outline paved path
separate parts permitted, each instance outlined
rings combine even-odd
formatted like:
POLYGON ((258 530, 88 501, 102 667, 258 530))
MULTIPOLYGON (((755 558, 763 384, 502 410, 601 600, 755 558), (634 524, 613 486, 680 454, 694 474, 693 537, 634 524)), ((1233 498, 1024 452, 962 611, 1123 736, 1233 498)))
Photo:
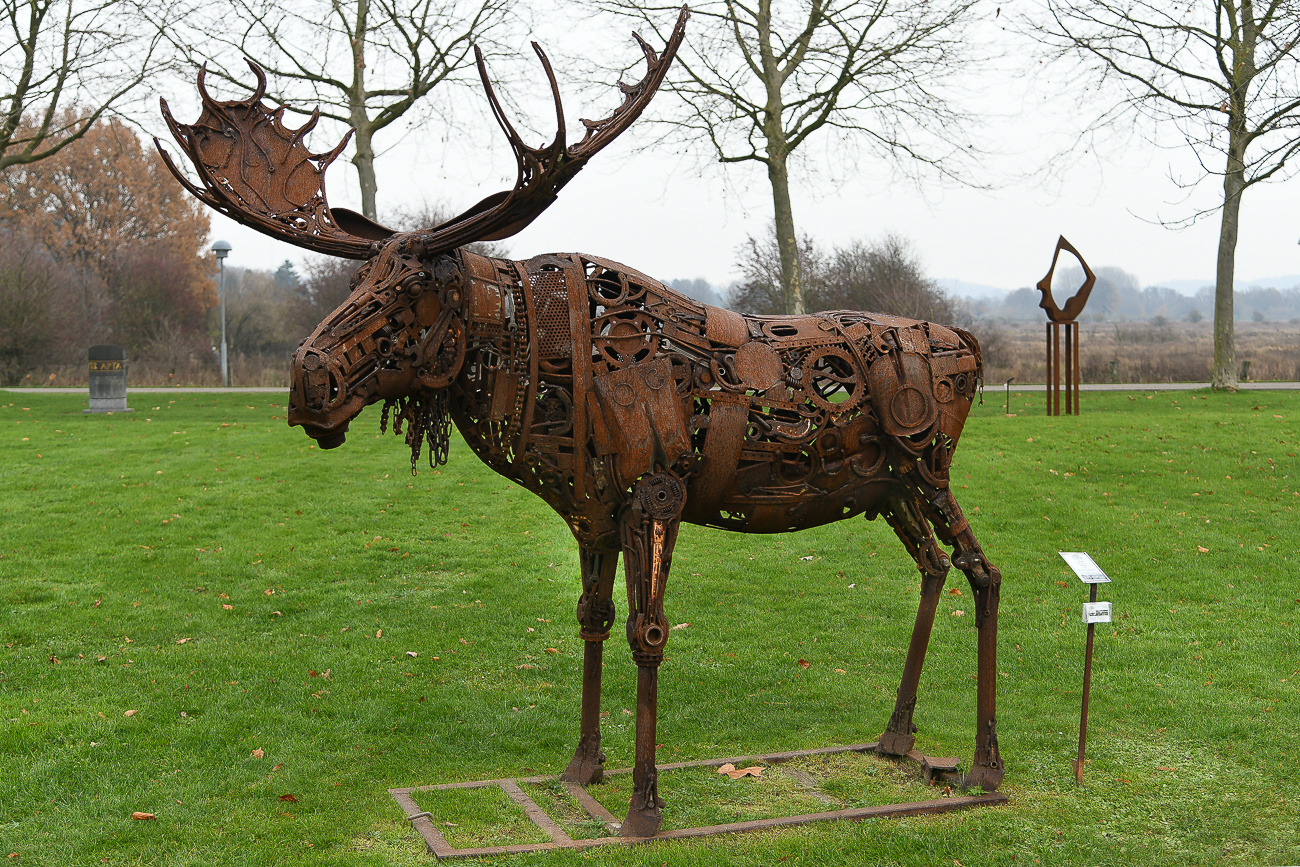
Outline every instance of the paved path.
MULTIPOLYGON (((1080 385, 1080 391, 1186 391, 1210 388, 1209 382, 1190 383, 1180 382, 1178 383, 1084 383, 1080 385)), ((1300 390, 1300 382, 1249 382, 1239 384, 1239 390, 1300 390)), ((1046 392, 1045 384, 1034 384, 1018 385, 1012 382, 1011 391, 1032 392, 1046 392)), ((985 392, 998 391, 1005 391, 1005 384, 998 382, 985 382, 985 392)))

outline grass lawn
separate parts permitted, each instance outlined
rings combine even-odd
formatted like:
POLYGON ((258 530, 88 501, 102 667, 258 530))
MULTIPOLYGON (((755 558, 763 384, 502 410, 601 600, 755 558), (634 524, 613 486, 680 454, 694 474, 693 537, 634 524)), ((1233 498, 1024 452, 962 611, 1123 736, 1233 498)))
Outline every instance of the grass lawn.
MULTIPOLYGON (((343 448, 324 453, 286 423, 278 395, 133 394, 134 414, 83 416, 84 397, 0 392, 0 856, 18 865, 407 865, 432 863, 385 788, 560 771, 575 742, 582 662, 573 611, 579 589, 576 543, 542 502, 493 474, 456 441, 449 466, 410 476, 407 450, 367 412, 343 448)), ((1050 865, 1300 864, 1300 460, 1300 392, 1084 394, 1082 417, 1045 418, 1042 394, 1013 394, 1010 418, 1000 390, 989 389, 958 449, 952 484, 986 550, 1004 574, 999 663, 999 733, 1009 806, 937 817, 832 824, 704 841, 497 859, 495 863, 1050 865), (1099 595, 1115 604, 1115 623, 1097 629, 1086 785, 1073 783, 1085 631, 1078 614, 1086 593, 1056 551, 1085 550, 1115 579, 1099 595)), ((855 520, 799 534, 763 537, 684 527, 666 597, 673 631, 661 680, 659 737, 665 762, 871 741, 888 720, 917 601, 918 573, 885 523, 855 520)), ((930 755, 972 755, 976 642, 968 587, 954 570, 937 619, 917 713, 918 747, 930 755)), ((761 778, 683 777, 664 814, 672 826, 807 793, 774 769, 761 778)), ((635 671, 618 629, 606 652, 604 737, 612 768, 631 764, 635 671)), ((838 775, 830 792, 845 805, 915 798, 917 786, 885 767, 861 765, 838 775)), ((456 825, 500 842, 523 842, 487 790, 456 825)))

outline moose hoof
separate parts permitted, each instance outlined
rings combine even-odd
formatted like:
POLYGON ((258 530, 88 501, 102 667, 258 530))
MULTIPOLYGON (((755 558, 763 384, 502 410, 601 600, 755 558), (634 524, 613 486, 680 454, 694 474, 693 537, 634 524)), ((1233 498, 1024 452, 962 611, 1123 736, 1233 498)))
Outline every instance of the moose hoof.
POLYGON ((906 735, 888 730, 881 735, 877 749, 879 753, 900 757, 905 756, 913 749, 915 742, 915 735, 906 735))
POLYGON ((989 766, 976 763, 963 782, 963 787, 967 789, 979 788, 986 792, 994 792, 1002 781, 1004 776, 1004 769, 999 766, 989 766))
POLYGON ((598 751, 594 756, 579 749, 574 756, 565 770, 560 776, 561 780, 575 783, 581 786, 587 786, 601 783, 603 779, 605 755, 603 751, 598 751))
POLYGON ((620 836, 626 838, 646 838, 655 836, 662 822, 662 815, 659 809, 638 809, 632 805, 620 828, 620 836))

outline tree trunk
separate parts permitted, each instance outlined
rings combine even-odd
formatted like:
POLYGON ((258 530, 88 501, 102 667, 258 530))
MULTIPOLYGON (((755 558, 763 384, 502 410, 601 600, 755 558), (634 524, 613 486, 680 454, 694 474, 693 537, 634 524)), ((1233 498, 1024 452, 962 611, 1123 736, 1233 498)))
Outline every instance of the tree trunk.
POLYGON ((352 112, 356 149, 352 161, 358 173, 362 202, 362 214, 372 220, 377 220, 376 200, 377 184, 374 167, 374 153, 372 141, 373 133, 365 113, 365 106, 355 107, 352 112))
POLYGON ((1214 313, 1214 365, 1211 386, 1217 390, 1235 390, 1238 384, 1235 357, 1234 293, 1235 271, 1235 251, 1237 243, 1241 194, 1245 186, 1242 162, 1236 154, 1237 149, 1230 145, 1229 168, 1224 180, 1225 194, 1217 259, 1214 313))
POLYGON ((1248 89, 1256 73, 1255 56, 1258 34, 1251 0, 1245 0, 1238 11, 1238 37, 1232 44, 1232 89, 1228 102, 1228 145, 1224 179, 1224 200, 1216 272, 1214 339, 1214 366, 1211 385, 1216 390, 1236 390, 1238 383, 1235 355, 1234 291, 1235 285, 1235 251, 1237 246, 1241 197, 1247 185, 1245 174, 1245 152, 1248 142, 1247 107, 1249 103, 1248 89))
POLYGON ((777 56, 773 49, 771 0, 760 0, 755 21, 757 28, 759 65, 767 99, 764 107, 763 128, 766 160, 774 207, 774 225, 782 272, 781 278, 785 313, 798 315, 805 312, 799 251, 790 196, 787 160, 789 152, 784 125, 784 105, 782 86, 785 79, 777 56))
POLYGON ((366 71, 365 44, 368 32, 369 0, 356 0, 356 17, 352 36, 353 78, 348 94, 350 121, 355 131, 356 151, 352 161, 357 170, 362 200, 362 214, 372 220, 377 220, 376 200, 377 184, 374 171, 373 128, 366 110, 366 71))
POLYGON ((805 310, 801 266, 790 195, 788 174, 785 154, 773 155, 769 147, 768 172, 773 194, 775 230, 781 262, 782 282, 786 314, 803 314, 805 310))

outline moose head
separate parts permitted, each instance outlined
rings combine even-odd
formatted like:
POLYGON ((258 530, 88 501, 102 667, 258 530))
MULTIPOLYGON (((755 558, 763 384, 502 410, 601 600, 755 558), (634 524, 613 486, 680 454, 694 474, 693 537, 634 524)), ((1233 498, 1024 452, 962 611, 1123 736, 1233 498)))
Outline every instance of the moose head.
POLYGON ((456 376, 465 356, 465 324, 457 315, 466 296, 454 252, 467 243, 505 239, 524 229, 555 200, 560 190, 601 150, 635 122, 659 88, 684 37, 688 11, 684 6, 665 48, 658 53, 634 32, 648 65, 646 75, 637 84, 618 84, 625 100, 619 108, 603 120, 581 120, 586 132, 578 143, 569 145, 560 92, 549 60, 538 43, 532 43, 550 85, 558 129, 550 145, 529 147, 510 123, 491 84, 482 53, 475 47, 476 64, 493 113, 517 159, 515 187, 491 195, 457 216, 426 230, 401 234, 350 210, 328 206, 323 173, 351 139, 351 131, 329 153, 313 154, 303 141, 319 120, 319 109, 297 130, 284 125, 285 106, 270 108, 262 103, 267 80, 260 66, 247 60, 258 82, 254 94, 240 101, 214 100, 205 86, 206 68, 197 77, 204 110, 194 124, 178 123, 162 99, 162 111, 175 138, 198 172, 198 183, 191 181, 158 145, 170 170, 194 196, 226 216, 278 239, 317 252, 366 261, 354 277, 351 295, 304 340, 293 357, 288 418, 326 449, 342 445, 350 422, 368 405, 383 399, 412 425, 407 435, 416 455, 424 438, 439 457, 445 456, 447 426, 442 392, 456 376))

